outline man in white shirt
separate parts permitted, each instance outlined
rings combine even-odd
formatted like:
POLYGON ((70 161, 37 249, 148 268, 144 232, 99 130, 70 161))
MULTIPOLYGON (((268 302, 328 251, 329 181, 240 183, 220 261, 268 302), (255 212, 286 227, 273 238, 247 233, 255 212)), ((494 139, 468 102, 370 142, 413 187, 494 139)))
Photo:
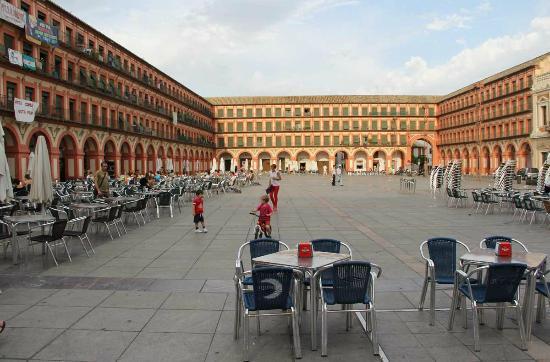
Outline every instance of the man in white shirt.
POLYGON ((342 174, 342 170, 341 165, 338 165, 336 169, 336 182, 338 185, 343 186, 342 174))

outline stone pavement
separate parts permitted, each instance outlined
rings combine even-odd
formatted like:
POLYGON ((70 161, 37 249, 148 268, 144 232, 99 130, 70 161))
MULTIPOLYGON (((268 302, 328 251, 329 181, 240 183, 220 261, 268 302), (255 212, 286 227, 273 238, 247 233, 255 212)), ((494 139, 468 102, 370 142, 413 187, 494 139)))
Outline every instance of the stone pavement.
MULTIPOLYGON (((252 220, 248 213, 256 204, 265 187, 248 187, 242 193, 214 196, 206 201, 207 234, 194 234, 189 205, 172 219, 166 215, 139 229, 130 222, 128 234, 111 242, 102 232, 92 235, 97 253, 90 259, 80 253, 80 244, 72 243, 73 263, 64 262, 57 268, 36 255, 28 265, 12 266, 8 258, 0 260, 0 319, 7 319, 8 327, 0 337, 0 359, 93 361, 99 360, 148 361, 241 361, 241 340, 235 342, 232 335, 234 300, 233 274, 236 251, 245 240, 252 220)), ((422 240, 436 236, 454 237, 474 248, 484 236, 495 234, 509 235, 525 242, 530 250, 550 253, 550 228, 509 223, 511 214, 473 215, 470 209, 451 209, 428 191, 426 178, 419 178, 416 194, 399 193, 399 177, 380 176, 344 177, 344 187, 331 187, 328 179, 320 176, 286 176, 281 186, 279 214, 273 218, 274 234, 293 246, 297 241, 323 237, 339 239, 351 244, 355 259, 370 260, 383 268, 383 276, 377 281, 376 301, 380 344, 388 360, 439 360, 465 361, 488 360, 538 360, 550 358, 550 322, 535 325, 533 339, 527 352, 519 350, 519 333, 512 313, 507 314, 504 331, 495 330, 494 313, 488 311, 485 325, 481 327, 481 352, 473 352, 473 329, 464 330, 458 320, 452 332, 446 330, 448 312, 438 312, 436 326, 428 326, 428 312, 416 311, 424 269, 417 249, 422 240)), ((375 360, 368 340, 355 319, 351 332, 345 332, 345 318, 337 314, 329 318, 328 358, 322 358, 319 351, 310 351, 308 312, 304 317, 301 333, 303 361, 336 361, 375 360)), ((291 338, 284 319, 263 318, 262 335, 258 337, 252 327, 251 361, 292 361, 291 338)), ((449 290, 437 292, 437 307, 450 307, 449 290)), ((480 180, 467 180, 467 185, 480 185, 480 180)))

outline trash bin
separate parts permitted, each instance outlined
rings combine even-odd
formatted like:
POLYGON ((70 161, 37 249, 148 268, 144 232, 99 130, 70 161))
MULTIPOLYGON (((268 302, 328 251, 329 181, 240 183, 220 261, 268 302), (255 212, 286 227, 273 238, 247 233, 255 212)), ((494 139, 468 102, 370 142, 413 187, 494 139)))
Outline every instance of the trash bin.
POLYGON ((516 176, 516 182, 519 184, 521 184, 521 179, 522 179, 521 175, 517 175, 519 176, 516 176))

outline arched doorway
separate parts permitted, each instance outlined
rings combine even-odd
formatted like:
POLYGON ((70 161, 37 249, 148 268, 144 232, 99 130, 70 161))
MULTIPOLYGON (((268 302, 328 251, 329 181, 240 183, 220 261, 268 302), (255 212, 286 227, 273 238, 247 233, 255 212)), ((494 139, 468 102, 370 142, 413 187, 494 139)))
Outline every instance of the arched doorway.
POLYGON ((475 173, 478 174, 482 171, 480 170, 481 164, 481 162, 479 152, 477 147, 476 147, 472 149, 472 155, 470 164, 471 166, 471 173, 475 173))
POLYGON ((108 166, 108 172, 110 176, 115 176, 115 170, 116 152, 116 148, 114 142, 111 140, 109 140, 105 143, 104 148, 104 160, 107 162, 108 166))
POLYGON ((330 170, 330 167, 329 162, 330 162, 328 153, 324 151, 320 151, 322 152, 318 152, 316 156, 317 168, 318 169, 320 173, 325 173, 325 167, 328 175, 328 170, 330 170))
POLYGON ((310 156, 307 152, 303 151, 302 151, 297 154, 296 158, 298 165, 298 171, 300 172, 304 172, 308 171, 311 167, 310 166, 310 156))
POLYGON ((349 159, 347 152, 343 151, 339 151, 334 154, 335 159, 335 164, 338 165, 340 164, 341 165, 343 170, 346 171, 348 167, 347 162, 348 164, 348 157, 349 159))
POLYGON ((515 160, 516 158, 516 152, 515 148, 513 144, 508 144, 506 147, 504 156, 505 160, 505 161, 510 160, 515 160))
POLYGON ((499 145, 495 145, 493 149, 493 160, 494 164, 493 165, 492 170, 496 170, 502 163, 503 158, 502 157, 502 150, 500 146, 499 145))
MULTIPOLYGON (((43 132, 39 131, 36 132, 31 135, 29 143, 29 149, 31 153, 35 153, 34 152, 36 148, 37 140, 39 136, 44 136, 46 143, 50 159, 51 167, 52 177, 57 177, 59 170, 59 165, 57 164, 54 165, 51 161, 52 161, 52 150, 51 145, 49 139, 43 132)), ((27 161, 27 165, 30 161, 30 153, 29 155, 29 160, 27 161)), ((28 166, 27 169, 28 171, 28 166)))
MULTIPOLYGON (((15 135, 7 126, 4 130, 4 143, 6 155, 11 177, 14 178, 19 178, 22 173, 19 168, 21 167, 21 162, 18 162, 18 155, 19 145, 18 140, 15 135)), ((28 160, 27 165, 22 167, 26 167, 25 173, 27 173, 28 167, 28 160)))
POLYGON ((155 153, 154 149, 152 145, 149 145, 147 148, 147 171, 151 172, 155 172, 155 164, 156 162, 155 157, 155 153))
POLYGON ((470 157, 469 152, 467 148, 463 148, 462 153, 462 167, 464 174, 469 174, 470 172, 470 157))
POLYGON ((518 153, 518 160, 520 164, 520 168, 531 168, 532 166, 532 161, 531 148, 529 144, 530 143, 524 143, 520 146, 520 150, 518 153))
POLYGON ((378 150, 374 152, 373 157, 373 167, 374 171, 376 171, 381 172, 386 170, 386 156, 385 152, 381 150, 378 150))
POLYGON ((144 165, 144 151, 143 146, 139 143, 137 143, 135 149, 135 164, 134 168, 136 173, 140 174, 144 174, 145 168, 146 170, 146 165, 144 165))
POLYGON ((121 174, 126 174, 132 171, 131 153, 131 149, 128 143, 127 142, 123 142, 121 146, 121 151, 120 149, 121 157, 121 174))
POLYGON ((76 145, 72 137, 66 134, 61 140, 59 146, 59 176, 61 181, 65 181, 69 179, 75 179, 78 175, 78 168, 76 156, 76 145))
POLYGON ((263 152, 258 155, 259 169, 265 172, 269 171, 271 166, 271 162, 272 156, 267 152, 263 152))
POLYGON ((391 155, 392 159, 391 164, 392 162, 391 169, 392 169, 394 173, 404 168, 404 157, 405 159, 404 153, 400 150, 395 150, 391 155))
POLYGON ((220 169, 222 169, 226 172, 230 171, 234 171, 235 170, 231 170, 232 159, 233 157, 232 155, 226 152, 225 152, 221 154, 218 160, 218 162, 220 169), (223 163, 223 167, 222 165, 223 163))
POLYGON ((487 176, 490 172, 490 153, 488 148, 483 146, 481 156, 481 173, 487 176))
POLYGON ((354 156, 355 162, 354 167, 354 171, 361 172, 362 172, 366 171, 367 167, 367 163, 368 157, 367 153, 363 151, 357 151, 354 156))
MULTIPOLYGON (((417 140, 412 144, 411 149, 411 167, 413 167, 419 171, 422 170, 427 172, 431 171, 433 156, 433 146, 430 142, 423 138, 417 140)), ((447 157, 443 157, 445 160, 445 164, 451 160, 451 156, 447 154, 447 157)))
POLYGON ((238 162, 239 160, 238 169, 245 168, 247 165, 249 169, 250 168, 252 159, 252 155, 251 154, 247 152, 242 152, 238 157, 238 162))
POLYGON ((285 152, 280 152, 277 156, 278 165, 279 170, 286 172, 290 171, 291 164, 290 160, 291 160, 290 154, 288 152, 284 151, 285 152))
POLYGON ((98 145, 94 138, 90 137, 85 141, 83 150, 84 156, 83 155, 84 161, 84 169, 88 175, 88 171, 94 173, 99 169, 99 154, 98 145))

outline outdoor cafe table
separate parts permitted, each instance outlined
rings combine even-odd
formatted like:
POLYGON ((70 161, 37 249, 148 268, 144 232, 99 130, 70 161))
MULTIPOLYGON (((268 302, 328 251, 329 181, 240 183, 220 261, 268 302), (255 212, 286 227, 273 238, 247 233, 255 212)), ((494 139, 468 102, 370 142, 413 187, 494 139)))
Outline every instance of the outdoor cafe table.
POLYGON ((101 209, 105 209, 109 207, 109 205, 102 203, 71 203, 70 205, 69 203, 69 208, 76 210, 79 215, 80 215, 79 211, 86 211, 88 215, 95 213, 95 211, 101 209))
MULTIPOLYGON (((299 258, 297 249, 285 250, 252 259, 255 265, 266 265, 283 266, 298 269, 313 276, 316 271, 322 267, 341 261, 348 260, 351 256, 348 254, 333 253, 313 251, 313 258, 299 258)), ((316 296, 317 282, 312 276, 310 281, 311 327, 311 346, 312 350, 316 350, 316 334, 317 300, 316 296)))
POLYGON ((138 201, 138 198, 136 197, 124 196, 120 196, 116 197, 108 197, 99 199, 108 203, 130 203, 138 201))
POLYGON ((526 289, 523 304, 523 316, 525 324, 526 333, 526 337, 529 342, 531 336, 533 309, 533 305, 535 298, 535 289, 537 276, 537 272, 544 271, 546 259, 547 255, 542 253, 528 252, 521 250, 513 249, 512 253, 512 257, 500 257, 496 255, 494 249, 485 249, 477 248, 465 254, 460 257, 461 263, 470 265, 481 266, 499 263, 517 263, 526 264, 528 272, 526 289))
POLYGON ((35 223, 42 224, 54 221, 56 219, 50 215, 40 214, 34 215, 26 215, 6 216, 2 219, 10 226, 12 237, 12 255, 13 263, 17 265, 17 251, 19 248, 19 244, 17 239, 16 228, 19 224, 28 224, 35 223), (17 247, 14 246, 17 245, 17 247))

